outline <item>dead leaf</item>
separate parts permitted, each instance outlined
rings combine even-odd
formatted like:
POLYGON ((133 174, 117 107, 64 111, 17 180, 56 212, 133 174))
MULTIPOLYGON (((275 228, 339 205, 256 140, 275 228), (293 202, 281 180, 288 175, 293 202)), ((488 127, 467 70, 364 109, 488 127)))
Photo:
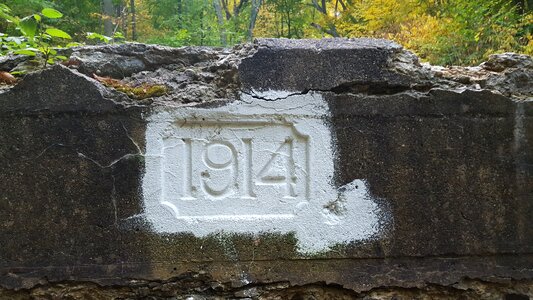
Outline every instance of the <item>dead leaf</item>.
POLYGON ((0 71, 0 83, 11 85, 16 83, 17 81, 17 79, 12 75, 8 72, 4 71, 0 71))

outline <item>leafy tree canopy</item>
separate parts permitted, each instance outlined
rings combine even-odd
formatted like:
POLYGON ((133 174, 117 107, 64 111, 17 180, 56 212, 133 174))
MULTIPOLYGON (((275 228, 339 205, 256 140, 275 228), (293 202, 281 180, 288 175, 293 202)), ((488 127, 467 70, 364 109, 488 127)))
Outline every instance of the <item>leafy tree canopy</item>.
MULTIPOLYGON (((0 3, 10 8, 10 14, 21 18, 40 12, 46 8, 54 9, 62 13, 62 18, 48 18, 43 24, 69 33, 76 42, 110 42, 124 39, 175 46, 194 45, 229 46, 250 40, 254 37, 314 38, 327 37, 372 37, 392 39, 418 54, 422 59, 435 64, 476 64, 492 53, 509 51, 533 54, 533 0, 307 0, 75 0, 0 0, 0 3)), ((2 16, 0 20, 0 32, 12 36, 18 33, 19 28, 2 16)))

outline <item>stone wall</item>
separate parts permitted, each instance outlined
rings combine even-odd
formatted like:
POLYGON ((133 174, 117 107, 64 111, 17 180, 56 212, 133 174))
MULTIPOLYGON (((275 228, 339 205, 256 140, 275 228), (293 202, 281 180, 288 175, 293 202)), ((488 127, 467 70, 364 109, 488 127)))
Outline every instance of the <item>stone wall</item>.
MULTIPOLYGON (((0 297, 9 298, 167 298, 340 299, 455 298, 526 299, 533 296, 533 59, 524 55, 508 54, 493 56, 479 67, 437 67, 418 63, 418 58, 390 41, 365 39, 285 40, 268 39, 230 49, 199 48, 169 48, 138 44, 86 47, 69 50, 69 62, 27 74, 18 84, 0 91, 0 297)), ((0 70, 23 69, 32 63, 18 57, 4 57, 0 62, 0 70)))

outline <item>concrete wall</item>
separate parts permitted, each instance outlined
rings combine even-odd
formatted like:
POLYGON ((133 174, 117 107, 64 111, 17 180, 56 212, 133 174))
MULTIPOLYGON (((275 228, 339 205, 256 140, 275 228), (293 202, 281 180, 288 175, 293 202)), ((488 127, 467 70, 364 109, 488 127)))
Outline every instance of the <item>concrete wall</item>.
POLYGON ((379 40, 331 40, 315 41, 264 40, 230 50, 199 48, 170 49, 137 44, 82 48, 72 52, 69 67, 57 66, 27 75, 19 84, 0 93, 0 283, 4 297, 51 295, 77 290, 102 297, 181 296, 236 298, 242 297, 292 299, 322 298, 405 297, 520 297, 533 296, 533 101, 527 90, 533 81, 531 57, 508 56, 506 69, 495 72, 487 66, 460 70, 463 77, 448 74, 460 71, 419 65, 417 58, 390 42, 379 40), (141 100, 132 98, 91 78, 93 73, 121 78, 123 85, 160 84, 168 88, 166 95, 141 100), (498 79, 526 81, 521 88, 503 90, 493 83, 498 79))

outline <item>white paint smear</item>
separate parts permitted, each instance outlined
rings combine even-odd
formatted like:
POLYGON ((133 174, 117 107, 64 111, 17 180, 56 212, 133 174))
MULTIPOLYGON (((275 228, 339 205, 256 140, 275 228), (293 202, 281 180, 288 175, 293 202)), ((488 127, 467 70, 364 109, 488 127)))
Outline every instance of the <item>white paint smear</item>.
MULTIPOLYGON (((293 95, 276 101, 261 100, 243 95, 243 100, 217 108, 162 108, 149 117, 146 134, 145 172, 142 184, 146 217, 156 232, 163 233, 189 232, 200 238, 219 232, 232 233, 294 233, 298 240, 299 252, 310 253, 327 250, 335 244, 368 239, 379 232, 378 209, 374 199, 370 196, 364 180, 358 180, 338 189, 333 186, 334 158, 331 131, 325 121, 329 114, 327 105, 320 94, 293 95)), ((282 92, 272 92, 272 96, 278 95, 282 92)))

